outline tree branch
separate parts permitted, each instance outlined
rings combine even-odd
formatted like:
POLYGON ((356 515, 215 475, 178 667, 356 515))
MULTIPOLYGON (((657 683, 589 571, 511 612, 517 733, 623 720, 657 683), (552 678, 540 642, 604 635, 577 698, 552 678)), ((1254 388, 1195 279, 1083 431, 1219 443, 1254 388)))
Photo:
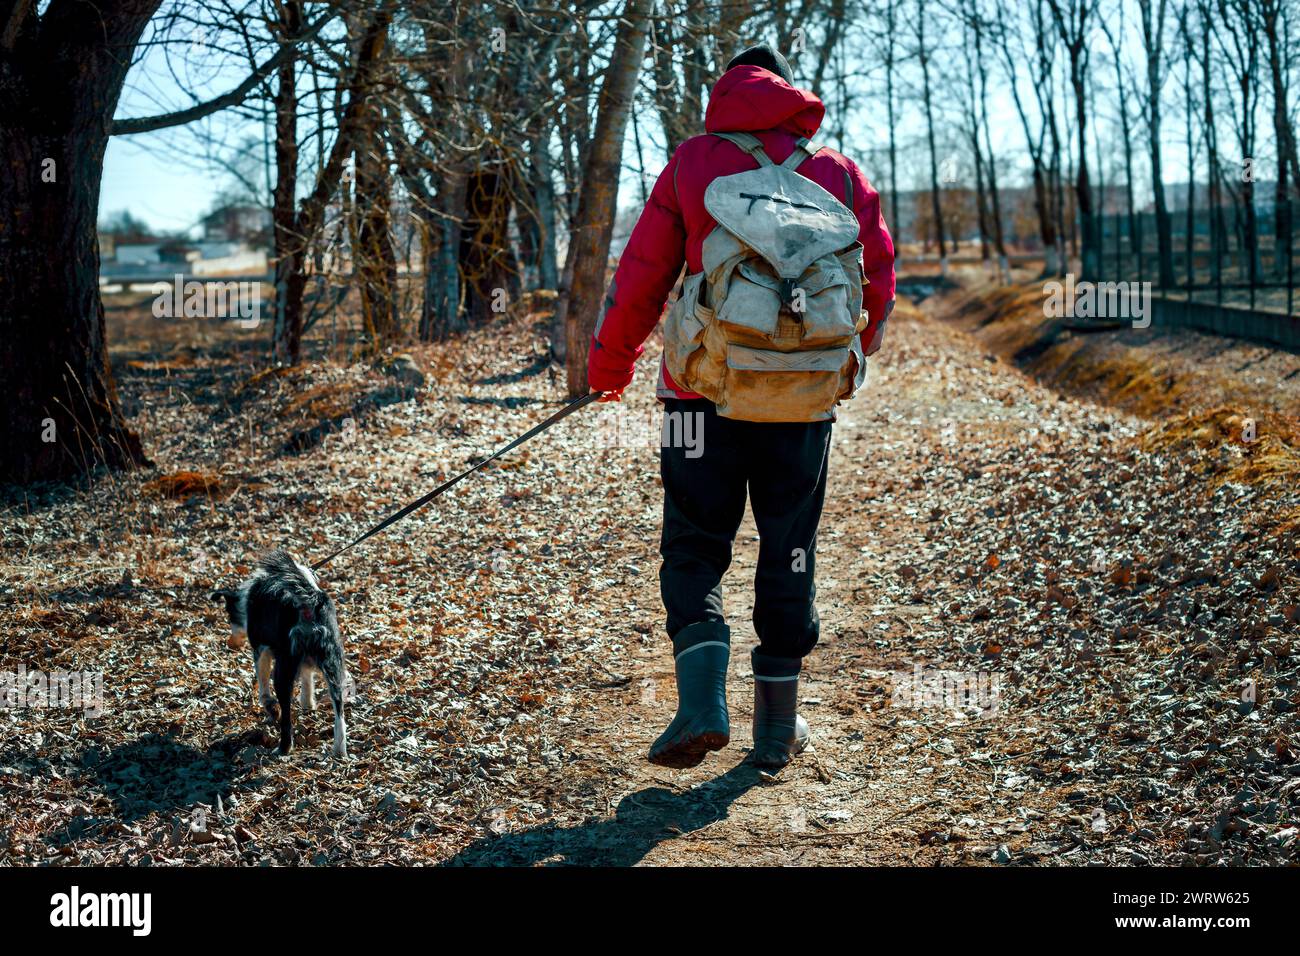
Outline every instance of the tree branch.
POLYGON ((15 0, 11 5, 5 21, 0 29, 0 49, 7 51, 13 51, 21 27, 33 5, 33 0, 15 0))
POLYGON ((295 54, 298 45, 313 40, 327 24, 344 11, 345 6, 340 6, 317 19, 300 33, 284 42, 276 53, 255 69, 246 80, 230 91, 209 101, 185 109, 150 117, 142 117, 113 120, 110 131, 111 135, 129 135, 149 132, 189 123, 224 109, 241 104, 252 91, 295 54))

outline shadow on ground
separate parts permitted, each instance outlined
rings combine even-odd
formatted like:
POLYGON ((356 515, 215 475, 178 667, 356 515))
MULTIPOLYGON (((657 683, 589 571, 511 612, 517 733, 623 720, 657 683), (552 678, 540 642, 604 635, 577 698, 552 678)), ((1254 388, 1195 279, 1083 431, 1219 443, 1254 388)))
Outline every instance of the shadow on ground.
POLYGON ((544 825, 501 836, 477 840, 442 865, 449 866, 633 866, 661 843, 694 832, 726 818, 733 801, 763 780, 758 770, 744 762, 719 776, 682 793, 651 786, 623 797, 612 818, 598 818, 573 826, 544 825))
POLYGON ((249 742, 251 735, 245 734, 223 738, 205 752, 180 742, 167 735, 149 734, 105 753, 92 746, 82 756, 83 771, 95 781, 95 786, 113 805, 113 814, 82 814, 75 817, 65 826, 47 835, 46 842, 56 847, 84 839, 96 841, 105 837, 119 824, 130 824, 155 812, 170 815, 189 812, 197 803, 212 807, 219 793, 226 798, 233 792, 247 788, 255 782, 247 779, 247 771, 235 765, 231 751, 249 742))

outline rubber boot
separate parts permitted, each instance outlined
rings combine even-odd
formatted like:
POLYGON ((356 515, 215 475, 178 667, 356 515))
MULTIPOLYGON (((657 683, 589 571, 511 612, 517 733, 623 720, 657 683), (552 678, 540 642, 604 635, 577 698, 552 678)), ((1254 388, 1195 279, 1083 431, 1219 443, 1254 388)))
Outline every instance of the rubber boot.
POLYGON ((697 766, 708 753, 725 747, 729 741, 729 720, 725 695, 726 674, 729 656, 729 628, 724 623, 702 622, 685 627, 673 638, 678 704, 676 715, 668 727, 651 746, 648 758, 653 764, 680 769, 697 766))
POLYGON ((757 767, 783 768, 794 756, 806 749, 810 736, 808 724, 797 712, 798 680, 802 659, 774 657, 762 654, 756 648, 751 657, 755 681, 755 700, 753 720, 753 748, 750 759, 757 767))

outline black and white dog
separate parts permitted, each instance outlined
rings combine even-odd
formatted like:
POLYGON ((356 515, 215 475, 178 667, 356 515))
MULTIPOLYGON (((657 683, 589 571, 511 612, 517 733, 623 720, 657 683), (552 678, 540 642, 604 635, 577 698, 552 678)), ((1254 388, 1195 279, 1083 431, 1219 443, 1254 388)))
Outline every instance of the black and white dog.
POLYGON ((212 593, 212 599, 224 599, 233 635, 246 637, 253 656, 259 699, 273 723, 280 725, 280 753, 289 754, 293 744, 291 709, 294 680, 301 677, 300 706, 309 712, 315 708, 314 679, 317 673, 324 675, 334 712, 334 756, 347 757, 346 723, 344 715, 346 674, 343 645, 333 602, 321 588, 314 573, 283 550, 276 550, 263 557, 248 578, 236 589, 222 589, 212 593), (272 697, 270 686, 273 682, 276 695, 272 697))

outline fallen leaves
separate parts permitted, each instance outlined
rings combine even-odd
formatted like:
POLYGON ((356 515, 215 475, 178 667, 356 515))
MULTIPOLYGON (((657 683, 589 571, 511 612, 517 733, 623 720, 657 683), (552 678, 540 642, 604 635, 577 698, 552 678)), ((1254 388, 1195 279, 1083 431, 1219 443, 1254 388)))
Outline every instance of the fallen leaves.
MULTIPOLYGON (((819 550, 823 643, 807 664, 816 752, 747 795, 742 811, 726 817, 728 764, 702 768, 695 790, 655 776, 641 758, 675 699, 654 574, 659 499, 653 448, 591 448, 587 422, 567 424, 329 568, 323 582, 337 600, 357 695, 351 711, 352 759, 329 760, 330 706, 295 714, 299 749, 285 759, 251 695, 252 667, 206 592, 247 572, 248 558, 274 542, 315 556, 355 535, 386 510, 512 437, 561 399, 532 326, 505 322, 412 354, 428 374, 418 397, 371 405, 354 430, 324 433, 297 458, 280 451, 327 413, 393 386, 375 367, 326 361, 253 374, 235 357, 205 357, 161 375, 125 372, 119 387, 158 446, 164 476, 199 475, 172 490, 128 476, 110 500, 108 485, 11 515, 0 587, 7 651, 33 663, 102 669, 111 708, 94 722, 63 710, 0 712, 0 792, 5 803, 3 862, 364 864, 565 859, 681 861, 673 848, 703 834, 717 862, 924 862, 1076 864, 1281 862, 1294 853, 1300 790, 1296 744, 1298 552, 1273 522, 1297 504, 1294 482, 1218 480, 1272 474, 1276 419, 1259 415, 1259 443, 1241 443, 1228 416, 1151 431, 1144 422, 1044 390, 953 331, 911 315, 876 363, 877 391, 845 407, 837 428, 819 550), (902 707, 891 701, 891 676, 917 665, 1000 680, 996 712, 902 707), (249 476, 225 495, 210 488, 235 459, 249 476), (667 804, 644 813, 644 838, 630 813, 676 787, 667 804), (785 842, 795 810, 807 805, 807 834, 785 842), (685 837, 662 839, 668 817, 685 837)), ((740 660, 753 544, 741 537, 727 598, 740 660)), ((626 398, 653 419, 653 399, 646 388, 626 398)), ((749 683, 736 671, 737 712, 748 706, 749 683)))

